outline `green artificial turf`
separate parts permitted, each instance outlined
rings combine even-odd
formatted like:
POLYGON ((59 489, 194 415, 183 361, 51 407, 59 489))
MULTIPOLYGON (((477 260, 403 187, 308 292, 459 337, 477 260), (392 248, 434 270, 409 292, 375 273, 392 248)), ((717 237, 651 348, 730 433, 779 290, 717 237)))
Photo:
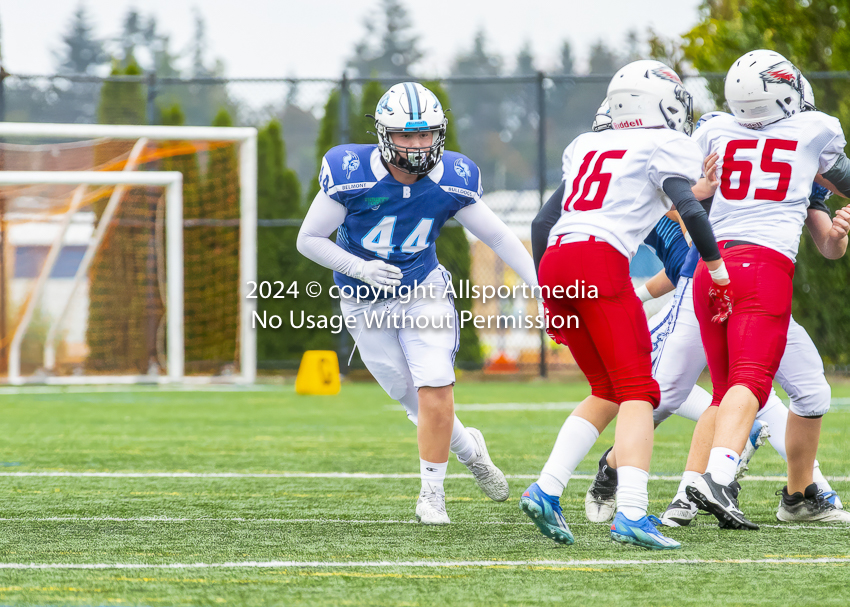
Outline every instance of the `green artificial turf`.
MULTIPOLYGON (((588 479, 573 479, 561 502, 577 544, 564 548, 542 537, 518 509, 518 496, 534 478, 511 478, 511 498, 501 505, 487 500, 469 478, 449 478, 446 483, 450 527, 428 529, 411 523, 419 483, 415 428, 376 384, 345 384, 339 397, 302 397, 288 387, 261 390, 197 391, 134 390, 103 392, 60 391, 0 392, 0 563, 133 565, 124 569, 0 569, 0 605, 596 605, 845 605, 850 603, 850 527, 779 524, 774 517, 782 481, 748 480, 743 483, 742 508, 762 529, 756 532, 722 531, 707 517, 699 517, 690 527, 666 531, 685 546, 679 551, 656 553, 612 543, 606 525, 585 522, 583 501, 588 479), (138 476, 8 476, 28 472, 260 474, 267 476, 164 477, 138 476), (282 473, 334 473, 409 474, 410 478, 284 477, 282 473), (488 561, 493 565, 422 567, 410 562, 488 561), (769 559, 777 563, 730 562, 769 559), (162 569, 144 565, 189 565, 162 569), (330 566, 354 561, 360 566, 330 566)), ((494 461, 509 475, 536 475, 544 463, 568 410, 486 410, 458 408, 462 421, 483 431, 494 461)), ((465 382, 455 388, 458 404, 575 402, 587 394, 586 383, 465 382)), ((850 476, 850 407, 838 406, 825 418, 819 459, 825 475, 850 476)), ((677 476, 685 464, 693 423, 674 417, 658 429, 652 474, 677 476)), ((749 468, 752 476, 784 475, 784 463, 768 445, 759 451, 749 468)), ((650 481, 650 511, 661 513, 676 490, 675 480, 650 481)), ((614 438, 609 427, 576 473, 593 475, 598 458, 614 438)), ((833 487, 850 499, 850 482, 836 481, 833 487)), ((834 385, 834 397, 850 397, 848 385, 834 385)), ((449 474, 467 472, 457 461, 450 461, 449 474)))

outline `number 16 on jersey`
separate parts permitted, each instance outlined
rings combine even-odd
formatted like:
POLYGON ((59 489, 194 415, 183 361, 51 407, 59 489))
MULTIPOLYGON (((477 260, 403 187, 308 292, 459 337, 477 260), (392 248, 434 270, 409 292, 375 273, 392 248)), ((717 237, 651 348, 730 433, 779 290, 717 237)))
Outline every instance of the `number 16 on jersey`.
POLYGON ((606 160, 615 160, 622 159, 627 150, 610 150, 600 153, 596 151, 590 151, 584 156, 579 170, 572 184, 572 191, 565 201, 564 206, 566 212, 592 210, 601 208, 611 182, 612 174, 603 172, 603 165, 606 160), (593 185, 596 184, 595 191, 593 185))

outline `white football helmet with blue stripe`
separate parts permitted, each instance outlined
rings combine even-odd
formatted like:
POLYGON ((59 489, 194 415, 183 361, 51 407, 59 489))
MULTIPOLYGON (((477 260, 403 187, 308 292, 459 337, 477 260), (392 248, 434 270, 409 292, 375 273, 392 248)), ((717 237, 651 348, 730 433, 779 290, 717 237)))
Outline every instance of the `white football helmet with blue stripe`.
POLYGON ((447 121, 440 102, 433 92, 418 83, 406 82, 394 85, 383 95, 376 108, 375 114, 378 143, 383 159, 389 164, 406 173, 420 175, 428 174, 439 162, 444 151, 447 121), (426 131, 434 133, 432 145, 428 148, 409 148, 398 146, 393 142, 391 134, 402 132, 422 132, 426 131))

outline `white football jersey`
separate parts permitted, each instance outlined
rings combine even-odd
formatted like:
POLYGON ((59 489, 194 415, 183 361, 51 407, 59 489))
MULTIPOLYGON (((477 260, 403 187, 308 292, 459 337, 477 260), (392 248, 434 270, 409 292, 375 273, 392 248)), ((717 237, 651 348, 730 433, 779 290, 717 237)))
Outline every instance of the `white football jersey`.
POLYGON ((561 207, 561 216, 551 231, 548 246, 554 245, 558 236, 569 233, 579 233, 595 236, 607 242, 630 259, 636 254, 639 246, 664 214, 671 209, 672 204, 661 188, 665 179, 672 176, 687 179, 693 186, 701 175, 703 157, 698 146, 683 133, 669 129, 636 128, 588 133, 578 136, 563 152, 563 178, 566 183, 565 194, 561 207))
POLYGON ((843 151, 846 142, 838 120, 820 112, 810 111, 801 113, 755 130, 740 126, 731 115, 721 115, 708 121, 695 132, 694 138, 706 156, 715 152, 719 154, 720 185, 715 193, 709 218, 717 240, 743 240, 771 248, 795 260, 809 203, 808 199, 815 176, 830 169, 843 151))

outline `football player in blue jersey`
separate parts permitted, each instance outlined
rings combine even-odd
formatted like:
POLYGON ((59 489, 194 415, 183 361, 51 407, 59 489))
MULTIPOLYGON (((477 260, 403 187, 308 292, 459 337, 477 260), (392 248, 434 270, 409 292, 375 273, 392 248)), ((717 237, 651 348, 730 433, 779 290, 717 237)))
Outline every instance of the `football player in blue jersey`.
POLYGON ((444 223, 452 217, 487 245, 531 287, 538 285, 532 259, 515 234, 482 202, 481 176, 475 163, 459 153, 444 150, 447 122, 441 103, 432 92, 418 83, 406 82, 391 87, 378 102, 375 115, 378 144, 347 144, 335 147, 324 155, 319 180, 322 188, 313 201, 298 236, 298 250, 313 261, 334 270, 334 281, 340 289, 342 313, 351 320, 347 324, 365 365, 390 397, 400 402, 417 428, 422 486, 415 509, 417 521, 430 525, 449 524, 443 485, 450 451, 470 470, 482 491, 495 501, 508 499, 508 484, 502 472, 492 462, 480 430, 465 428, 454 414, 453 387, 455 381, 454 360, 459 344, 459 328, 449 273, 437 260, 435 242, 444 223), (335 243, 328 238, 337 230, 335 243))

